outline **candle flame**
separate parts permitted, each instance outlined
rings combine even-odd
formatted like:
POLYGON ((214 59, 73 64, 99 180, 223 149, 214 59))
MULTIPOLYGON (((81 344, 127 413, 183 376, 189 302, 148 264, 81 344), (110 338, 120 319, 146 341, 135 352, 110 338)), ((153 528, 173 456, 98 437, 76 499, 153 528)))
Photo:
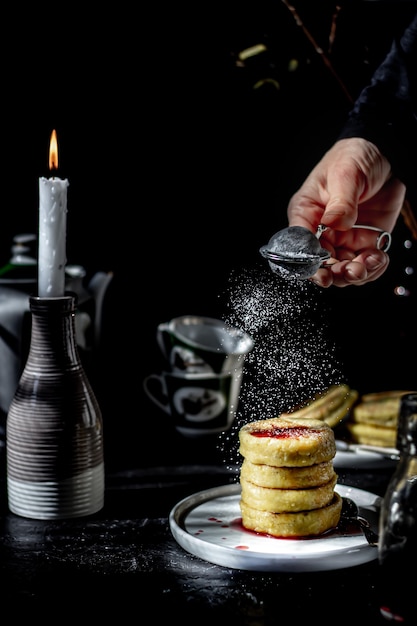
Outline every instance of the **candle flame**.
POLYGON ((49 157, 49 169, 51 170, 58 169, 58 151, 57 136, 55 128, 51 134, 50 142, 49 157))

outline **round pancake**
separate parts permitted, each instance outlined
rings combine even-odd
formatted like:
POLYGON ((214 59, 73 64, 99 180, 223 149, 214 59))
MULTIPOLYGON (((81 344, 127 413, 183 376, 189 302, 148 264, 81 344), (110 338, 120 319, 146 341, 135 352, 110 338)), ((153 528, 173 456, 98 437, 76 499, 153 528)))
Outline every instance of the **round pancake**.
POLYGON ((400 398, 393 398, 382 401, 372 402, 364 402, 359 404, 352 410, 351 421, 359 423, 372 424, 377 426, 390 427, 396 427, 398 423, 398 418, 400 406, 400 398))
POLYGON ((310 466, 298 467, 278 467, 262 464, 255 464, 245 458, 241 466, 240 477, 256 485, 263 487, 283 489, 300 489, 324 485, 334 477, 335 473, 332 461, 327 461, 310 466))
POLYGON ((307 511, 287 513, 273 513, 269 511, 260 511, 251 507, 241 499, 240 504, 242 519, 242 525, 247 529, 260 533, 278 537, 290 537, 294 538, 320 535, 325 532, 337 526, 340 520, 342 505, 342 497, 335 491, 332 501, 327 506, 320 508, 307 511))
POLYGON ((323 486, 305 489, 281 489, 261 487, 250 482, 242 478, 240 479, 241 489, 241 498, 249 507, 262 511, 269 511, 273 513, 277 513, 307 511, 324 507, 332 501, 337 478, 336 473, 333 478, 323 486))
POLYGON ((239 432, 240 454, 254 464, 264 464, 277 467, 296 467, 309 466, 332 460, 336 452, 334 433, 333 429, 324 421, 305 418, 283 418, 279 417, 252 422, 244 425, 239 432))
POLYGON ((397 429, 360 423, 348 423, 346 427, 350 434, 351 438, 354 443, 361 443, 366 445, 370 445, 386 447, 396 447, 397 429))

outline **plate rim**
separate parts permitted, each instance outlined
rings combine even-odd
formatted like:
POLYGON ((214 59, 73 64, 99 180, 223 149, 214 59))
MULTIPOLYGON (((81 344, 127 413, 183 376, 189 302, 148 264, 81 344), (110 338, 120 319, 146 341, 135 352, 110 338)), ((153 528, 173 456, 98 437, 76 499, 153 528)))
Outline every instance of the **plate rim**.
POLYGON ((370 451, 363 451, 357 452, 346 450, 337 449, 333 461, 334 469, 343 468, 361 469, 366 468, 389 468, 394 466, 397 461, 389 458, 378 452, 369 450, 370 451))
MULTIPOLYGON (((203 561, 230 568, 254 571, 293 572, 324 571, 347 568, 376 560, 378 553, 377 548, 368 544, 364 536, 355 546, 348 548, 344 546, 334 549, 331 554, 331 558, 321 558, 320 554, 302 555, 274 554, 256 551, 246 552, 227 546, 218 545, 195 536, 188 532, 185 526, 185 522, 188 515, 199 506, 211 500, 227 497, 234 498, 239 495, 241 490, 240 483, 233 483, 203 490, 190 495, 179 501, 171 510, 169 516, 169 524, 172 535, 179 545, 187 552, 202 559, 203 561), (340 561, 341 554, 345 557, 341 565, 340 561), (207 546, 210 546, 210 554, 207 556, 207 546)), ((361 516, 367 509, 377 515, 381 502, 381 497, 374 493, 349 485, 337 483, 334 489, 341 495, 347 495, 357 502, 361 516)), ((277 538, 277 541, 289 541, 284 538, 277 538)), ((297 541, 291 538, 291 542, 297 541)))

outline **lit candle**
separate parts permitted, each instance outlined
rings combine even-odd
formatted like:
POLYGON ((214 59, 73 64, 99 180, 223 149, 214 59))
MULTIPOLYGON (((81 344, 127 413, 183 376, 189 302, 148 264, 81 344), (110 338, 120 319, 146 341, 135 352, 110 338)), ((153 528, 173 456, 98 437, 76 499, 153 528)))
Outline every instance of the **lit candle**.
MULTIPOLYGON (((66 242, 67 193, 68 181, 53 176, 47 179, 42 176, 39 180, 39 216, 38 271, 38 297, 62 297, 65 293, 66 242)), ((58 170, 58 151, 56 131, 52 131, 50 142, 49 159, 49 171, 58 170)))

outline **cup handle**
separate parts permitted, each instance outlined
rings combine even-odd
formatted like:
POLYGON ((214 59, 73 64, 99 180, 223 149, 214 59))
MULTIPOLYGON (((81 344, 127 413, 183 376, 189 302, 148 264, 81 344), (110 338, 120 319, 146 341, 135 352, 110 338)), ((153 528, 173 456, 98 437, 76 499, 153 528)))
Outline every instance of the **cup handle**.
POLYGON ((157 343, 164 357, 169 360, 169 354, 170 336, 169 327, 167 323, 162 323, 157 326, 156 337, 157 343))
POLYGON ((161 409, 166 413, 170 415, 170 409, 168 399, 165 388, 164 381, 163 377, 156 374, 151 374, 146 377, 143 381, 143 387, 145 392, 150 399, 161 409), (159 384, 160 390, 160 398, 151 391, 151 385, 153 381, 159 384))

